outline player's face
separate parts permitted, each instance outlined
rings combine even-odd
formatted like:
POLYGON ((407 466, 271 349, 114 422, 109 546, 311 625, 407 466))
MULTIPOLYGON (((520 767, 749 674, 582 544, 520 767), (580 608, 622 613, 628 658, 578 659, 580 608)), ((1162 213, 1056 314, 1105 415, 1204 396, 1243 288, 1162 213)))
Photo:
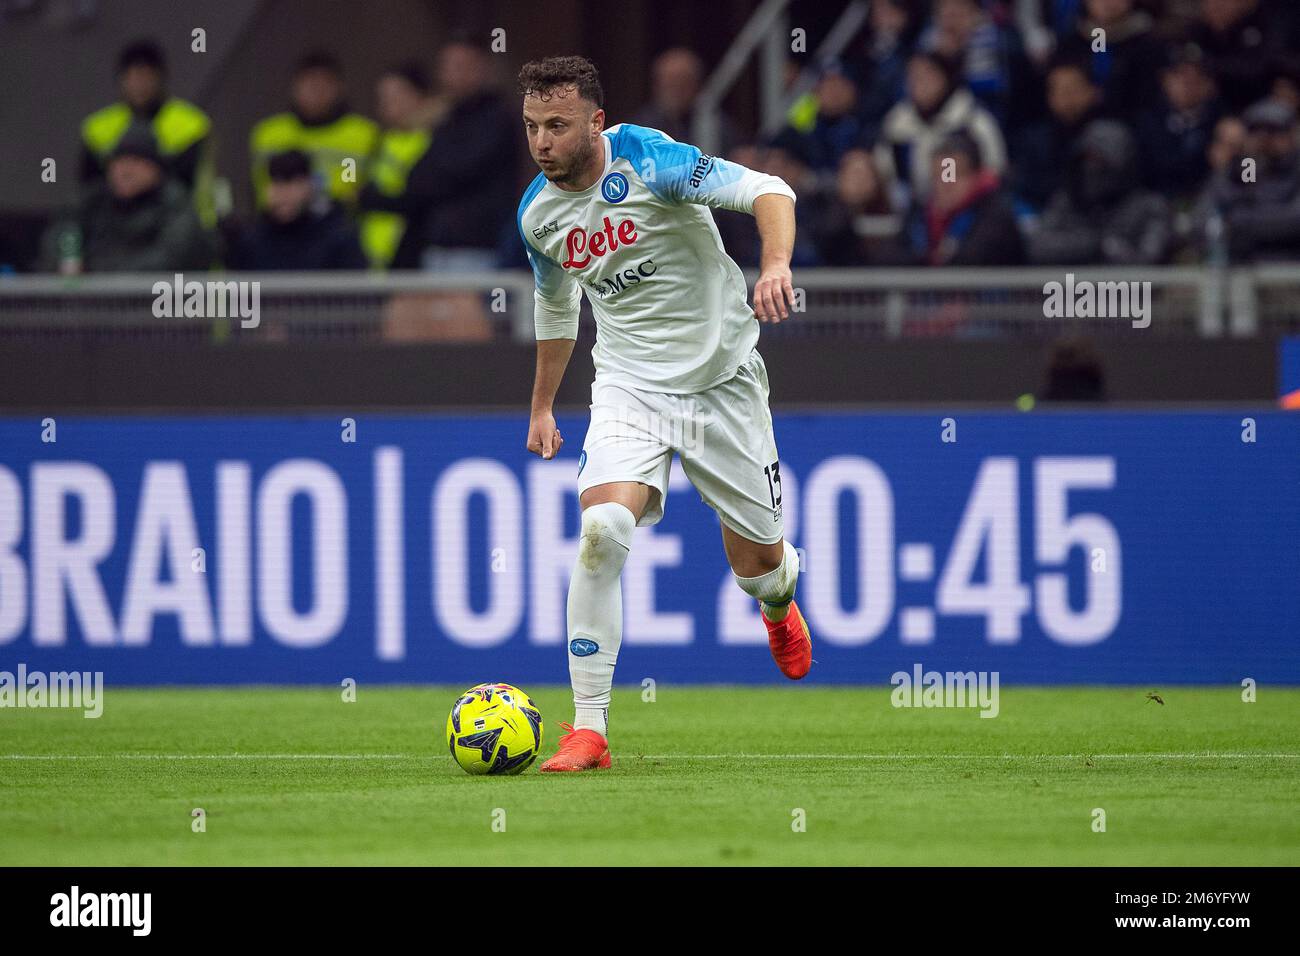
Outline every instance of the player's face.
POLYGON ((545 100, 530 94, 524 98, 523 117, 530 154, 548 180, 562 186, 576 185, 592 165, 604 119, 603 111, 578 95, 575 89, 550 92, 545 100))

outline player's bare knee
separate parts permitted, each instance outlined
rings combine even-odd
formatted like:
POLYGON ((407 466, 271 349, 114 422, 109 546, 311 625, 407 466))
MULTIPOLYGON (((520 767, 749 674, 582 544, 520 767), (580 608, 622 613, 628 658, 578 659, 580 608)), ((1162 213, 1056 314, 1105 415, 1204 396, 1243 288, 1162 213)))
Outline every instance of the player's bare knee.
POLYGON ((784 553, 778 550, 775 554, 766 551, 754 557, 754 566, 758 569, 753 573, 758 574, 765 574, 769 572, 777 570, 782 565, 784 558, 784 553))
POLYGON ((763 545, 753 544, 738 553, 734 550, 729 556, 731 566, 734 574, 744 577, 754 577, 767 574, 780 568, 785 560, 784 543, 779 541, 773 545, 763 545))
POLYGON ((763 601, 778 602, 788 600, 793 594, 798 580, 799 566, 797 551, 787 542, 783 541, 777 546, 747 555, 746 561, 737 560, 733 566, 733 574, 738 585, 747 593, 763 601))

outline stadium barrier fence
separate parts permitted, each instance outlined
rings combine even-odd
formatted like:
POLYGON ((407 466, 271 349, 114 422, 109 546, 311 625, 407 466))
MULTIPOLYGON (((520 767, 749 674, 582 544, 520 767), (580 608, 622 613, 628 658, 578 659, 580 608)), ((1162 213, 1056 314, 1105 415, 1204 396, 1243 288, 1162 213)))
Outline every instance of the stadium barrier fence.
MULTIPOLYGON (((1300 270, 1286 264, 1223 269, 1180 266, 1124 269, 1064 268, 962 269, 800 269, 794 275, 803 310, 799 321, 771 330, 774 335, 799 339, 1052 338, 1065 334, 1120 335, 1135 331, 1154 336, 1180 338, 1295 334, 1300 331, 1300 270), (1100 311, 1122 313, 1101 315, 1051 314, 1048 289, 1058 283, 1066 294, 1092 283, 1100 311)), ((420 273, 210 273, 185 275, 183 283, 257 283, 259 316, 255 327, 205 303, 200 315, 160 306, 161 288, 177 285, 173 275, 8 276, 0 280, 0 341, 89 339, 176 340, 267 343, 312 340, 333 342, 532 339, 532 281, 529 272, 505 270, 451 277, 420 273)))

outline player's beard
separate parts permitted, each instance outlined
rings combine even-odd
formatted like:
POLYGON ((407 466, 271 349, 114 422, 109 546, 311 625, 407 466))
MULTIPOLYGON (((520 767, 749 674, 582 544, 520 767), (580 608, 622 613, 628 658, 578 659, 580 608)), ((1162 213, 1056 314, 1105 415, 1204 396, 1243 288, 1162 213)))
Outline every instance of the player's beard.
POLYGON ((594 144, 589 140, 584 140, 575 150, 560 170, 553 170, 547 177, 550 181, 558 185, 573 186, 579 185, 578 179, 589 164, 594 152, 594 144))

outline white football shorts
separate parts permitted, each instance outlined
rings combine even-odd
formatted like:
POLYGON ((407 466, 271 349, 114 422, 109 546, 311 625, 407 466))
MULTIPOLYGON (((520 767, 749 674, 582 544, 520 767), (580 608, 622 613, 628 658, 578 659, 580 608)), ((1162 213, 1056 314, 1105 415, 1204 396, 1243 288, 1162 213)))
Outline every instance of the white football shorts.
POLYGON ((676 453, 690 482, 724 525, 751 541, 768 544, 782 540, 783 528, 779 463, 768 401, 769 391, 765 364, 755 348, 733 378, 700 393, 672 394, 647 391, 619 384, 593 383, 591 417, 579 463, 579 493, 603 483, 629 481, 641 482, 660 492, 637 524, 644 526, 656 524, 663 516, 672 457, 676 453))

